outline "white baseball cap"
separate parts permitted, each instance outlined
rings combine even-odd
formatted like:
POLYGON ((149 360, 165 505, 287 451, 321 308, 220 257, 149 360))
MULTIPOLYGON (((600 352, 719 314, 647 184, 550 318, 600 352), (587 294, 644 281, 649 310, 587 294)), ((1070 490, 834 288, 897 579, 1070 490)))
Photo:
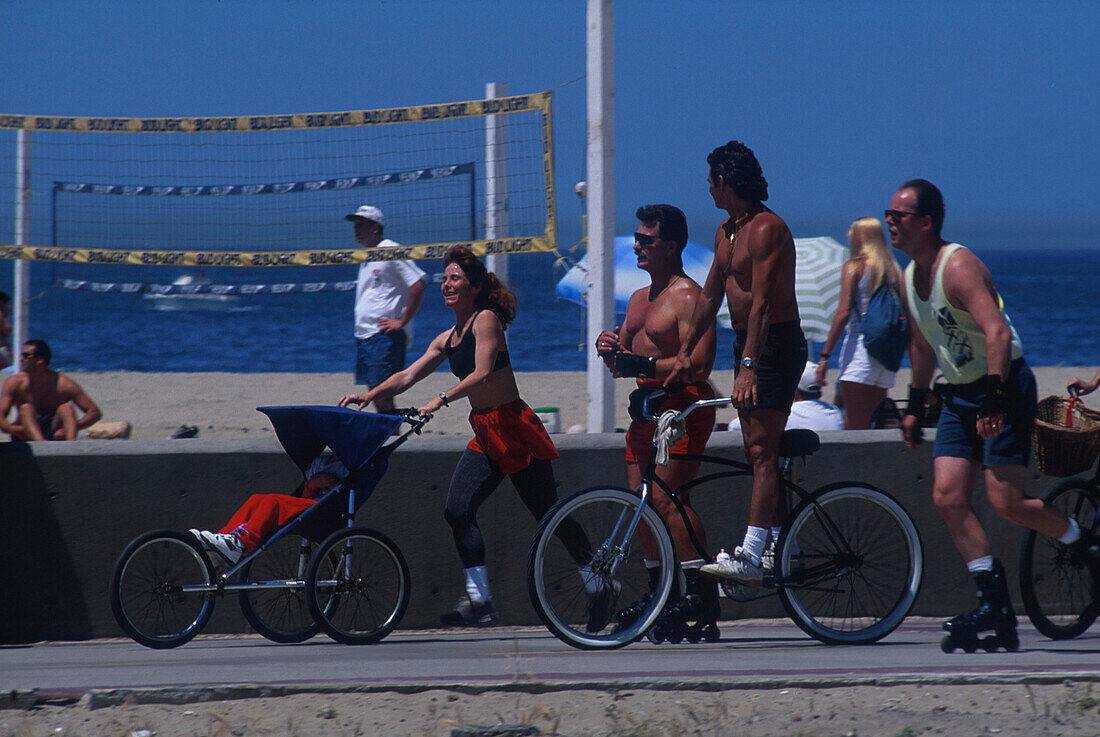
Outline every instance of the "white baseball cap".
POLYGON ((384 226, 384 216, 381 210, 375 206, 367 205, 361 205, 356 212, 345 216, 346 220, 354 222, 356 219, 360 218, 372 221, 380 225, 384 226))
POLYGON ((808 396, 812 395, 815 397, 820 395, 822 390, 816 381, 816 373, 818 365, 811 361, 807 361, 804 371, 798 384, 798 390, 808 396))

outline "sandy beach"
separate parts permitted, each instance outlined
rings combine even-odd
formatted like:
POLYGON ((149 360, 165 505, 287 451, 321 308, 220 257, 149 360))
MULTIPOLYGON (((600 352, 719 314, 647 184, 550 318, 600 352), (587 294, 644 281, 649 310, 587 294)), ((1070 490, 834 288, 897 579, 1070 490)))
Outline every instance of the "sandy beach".
MULTIPOLYGON (((128 421, 133 427, 130 439, 147 440, 166 438, 182 425, 197 426, 201 439, 274 437, 266 417, 254 409, 261 405, 332 404, 345 394, 356 390, 351 373, 192 373, 78 372, 68 372, 101 407, 104 421, 128 421)), ((583 432, 587 414, 587 378, 584 372, 521 372, 516 375, 521 394, 531 407, 558 407, 561 431, 583 432)), ((1064 393, 1066 382, 1075 376, 1091 379, 1096 367, 1035 367, 1039 397, 1064 393)), ((439 370, 397 400, 398 406, 416 406, 456 383, 452 374, 439 370)), ((461 401, 437 414, 425 431, 448 434, 467 434, 468 403, 461 401)), ((615 381, 616 427, 624 428, 630 423, 626 412, 626 398, 635 385, 629 380, 615 381)), ((906 397, 910 372, 903 368, 889 395, 898 398, 906 397)), ((732 371, 716 371, 711 378, 721 393, 732 388, 732 371)), ((735 421, 734 411, 719 410, 718 423, 735 421)), ((824 390, 826 399, 832 399, 835 387, 831 385, 824 390)), ((834 381, 837 372, 830 371, 829 380, 834 381)))

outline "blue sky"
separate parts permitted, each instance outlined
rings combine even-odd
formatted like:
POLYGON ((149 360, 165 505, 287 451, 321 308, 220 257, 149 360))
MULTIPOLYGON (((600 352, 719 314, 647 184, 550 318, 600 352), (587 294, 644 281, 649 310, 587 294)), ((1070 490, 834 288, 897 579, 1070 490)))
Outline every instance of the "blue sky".
MULTIPOLYGON (((842 234, 854 217, 881 212, 898 183, 919 175, 940 184, 948 203, 948 227, 1035 228, 1049 222, 1076 223, 1085 234, 1100 224, 1092 194, 1099 166, 1100 4, 1093 0, 933 2, 621 0, 615 4, 617 214, 621 232, 629 232, 634 208, 643 202, 670 201, 687 211, 694 241, 707 242, 719 218, 707 194, 705 156, 715 146, 737 138, 756 150, 772 188, 771 206, 790 221, 797 235, 842 234)), ((0 0, 1 113, 59 115, 182 116, 312 112, 401 106, 481 98, 486 82, 504 81, 514 95, 555 88, 555 128, 562 242, 576 237, 580 210, 571 185, 583 177, 585 116, 585 21, 585 1, 487 0, 254 1, 0 0)))

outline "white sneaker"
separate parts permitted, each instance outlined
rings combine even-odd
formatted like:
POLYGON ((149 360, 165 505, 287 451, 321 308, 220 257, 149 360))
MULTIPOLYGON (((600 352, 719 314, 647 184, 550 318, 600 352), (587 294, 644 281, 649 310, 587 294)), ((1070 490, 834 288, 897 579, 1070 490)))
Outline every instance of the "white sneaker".
POLYGON ((762 566, 753 564, 741 546, 736 546, 733 557, 720 552, 715 563, 703 565, 700 569, 702 573, 720 578, 732 579, 747 583, 761 584, 763 580, 764 570, 762 566))
POLYGON ((215 533, 203 530, 192 529, 188 531, 197 538, 206 550, 214 552, 231 565, 235 565, 243 555, 243 545, 237 537, 231 534, 215 533))

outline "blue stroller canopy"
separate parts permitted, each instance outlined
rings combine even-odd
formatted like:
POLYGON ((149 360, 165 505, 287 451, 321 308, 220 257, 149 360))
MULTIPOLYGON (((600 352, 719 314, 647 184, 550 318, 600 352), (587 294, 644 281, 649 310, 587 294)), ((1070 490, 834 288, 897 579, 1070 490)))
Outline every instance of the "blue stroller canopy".
POLYGON ((403 421, 404 417, 364 412, 333 406, 274 406, 256 408, 268 416, 279 440, 288 455, 304 474, 317 456, 328 446, 353 474, 362 471, 376 452, 403 421))

